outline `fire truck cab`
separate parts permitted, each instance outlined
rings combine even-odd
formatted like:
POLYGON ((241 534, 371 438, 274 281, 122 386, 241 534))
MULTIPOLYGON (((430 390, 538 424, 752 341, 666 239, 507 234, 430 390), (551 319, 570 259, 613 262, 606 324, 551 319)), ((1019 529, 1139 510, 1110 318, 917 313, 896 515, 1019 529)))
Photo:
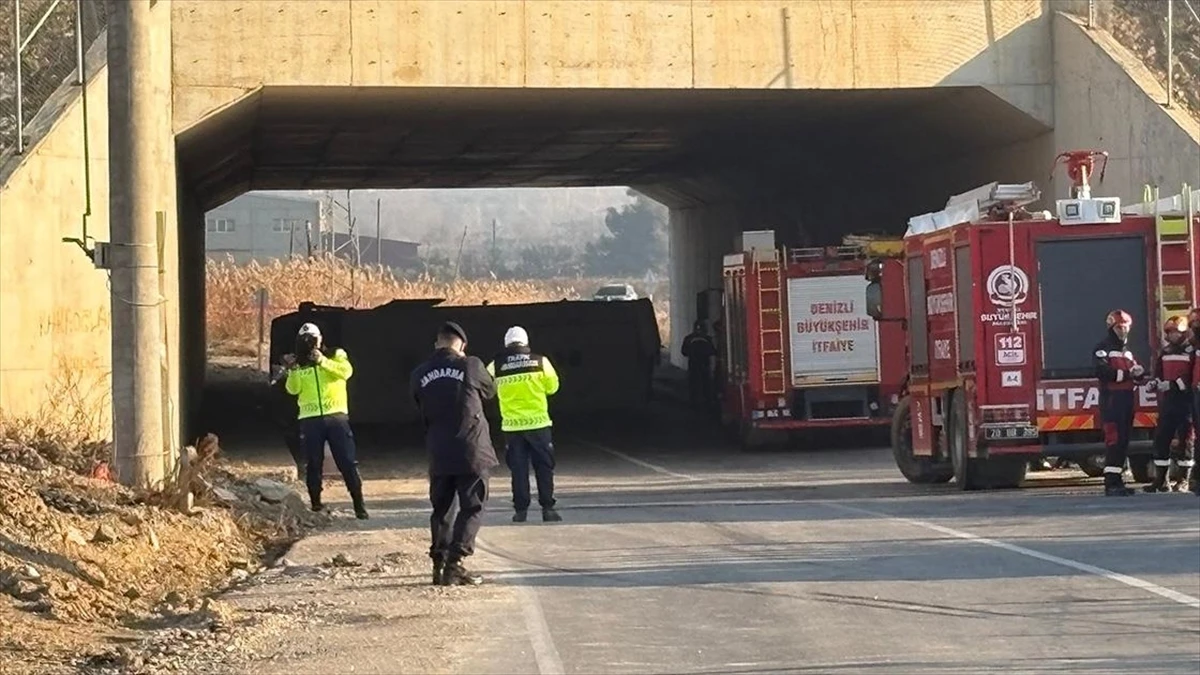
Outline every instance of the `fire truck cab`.
MULTIPOLYGON (((867 296, 887 295, 902 285, 906 308, 897 316, 876 304, 871 311, 876 320, 905 319, 908 334, 907 387, 895 411, 892 428, 893 454, 902 475, 913 484, 955 481, 960 489, 1017 487, 1024 480, 1028 460, 1042 456, 1069 457, 1091 475, 1099 475, 1104 449, 1097 382, 1093 369, 1094 346, 1105 337, 1105 314, 1120 307, 1135 317, 1129 347, 1148 371, 1160 343, 1160 327, 1167 316, 1186 313, 1196 302, 1197 251, 1194 243, 1200 220, 1195 211, 1200 192, 1185 188, 1179 197, 1163 200, 1148 191, 1146 203, 1122 209, 1118 197, 1092 197, 1087 182, 1094 159, 1105 159, 1104 152, 1065 153, 1074 185, 1071 198, 1056 201, 1056 214, 1024 210, 1041 197, 1033 183, 1010 185, 992 183, 951 198, 944 210, 911 218, 905 239, 902 279, 874 278, 867 296)), ((1138 392, 1129 466, 1136 482, 1149 480, 1150 439, 1156 420, 1156 391, 1144 385, 1138 392)))
POLYGON ((781 441, 794 432, 816 428, 865 427, 887 428, 903 384, 905 339, 901 322, 874 322, 864 304, 865 268, 873 258, 885 276, 895 278, 883 300, 890 312, 899 313, 904 306, 901 257, 904 243, 898 238, 847 237, 841 246, 814 248, 776 247, 772 231, 742 232, 739 250, 723 257, 723 326, 719 368, 723 423, 736 430, 744 448, 781 441))

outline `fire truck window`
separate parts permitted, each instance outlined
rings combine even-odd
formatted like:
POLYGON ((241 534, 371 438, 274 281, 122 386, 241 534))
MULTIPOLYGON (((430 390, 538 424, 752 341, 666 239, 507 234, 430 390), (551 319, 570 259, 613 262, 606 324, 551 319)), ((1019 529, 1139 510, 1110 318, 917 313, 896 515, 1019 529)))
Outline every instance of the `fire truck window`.
POLYGON ((970 250, 970 246, 963 246, 955 249, 955 270, 957 323, 958 329, 958 352, 960 362, 969 362, 974 360, 975 329, 975 313, 973 305, 973 282, 970 250))
POLYGON ((923 257, 913 257, 908 260, 907 272, 908 276, 909 306, 910 316, 909 331, 911 361, 913 366, 928 366, 926 286, 924 275, 923 257))
POLYGON ((1093 346, 1105 335, 1104 316, 1115 308, 1125 309, 1134 317, 1135 327, 1130 336, 1131 349, 1142 363, 1149 363, 1150 351, 1146 277, 1147 271, 1144 241, 1140 236, 1092 239, 1077 238, 1039 242, 1036 249, 1042 330, 1043 370, 1045 378, 1089 378, 1093 376, 1092 361, 1093 346))

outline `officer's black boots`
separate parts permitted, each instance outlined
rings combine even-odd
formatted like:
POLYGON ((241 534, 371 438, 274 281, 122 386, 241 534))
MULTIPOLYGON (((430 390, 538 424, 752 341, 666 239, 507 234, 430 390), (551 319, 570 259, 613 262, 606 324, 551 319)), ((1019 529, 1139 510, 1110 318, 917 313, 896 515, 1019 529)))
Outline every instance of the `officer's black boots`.
POLYGON ((355 513, 357 519, 362 520, 367 520, 369 517, 362 495, 359 493, 352 496, 353 505, 355 513))
POLYGON ((455 560, 449 560, 442 571, 441 580, 441 585, 451 586, 456 585, 466 585, 473 586, 481 584, 483 580, 481 576, 469 571, 463 567, 461 561, 455 560))
MULTIPOLYGON (((542 509, 542 518, 543 522, 558 522, 562 521, 562 516, 552 507, 547 507, 542 509)), ((528 514, 526 510, 517 510, 512 517, 512 522, 519 523, 527 522, 528 514)))
POLYGON ((1105 473, 1105 496, 1131 496, 1135 491, 1124 484, 1122 479, 1119 474, 1105 473))
POLYGON ((438 559, 434 559, 432 565, 432 585, 443 585, 443 577, 444 565, 442 560, 438 559))
POLYGON ((320 492, 315 492, 309 491, 310 501, 310 507, 312 511, 319 512, 324 510, 324 506, 321 500, 320 492))

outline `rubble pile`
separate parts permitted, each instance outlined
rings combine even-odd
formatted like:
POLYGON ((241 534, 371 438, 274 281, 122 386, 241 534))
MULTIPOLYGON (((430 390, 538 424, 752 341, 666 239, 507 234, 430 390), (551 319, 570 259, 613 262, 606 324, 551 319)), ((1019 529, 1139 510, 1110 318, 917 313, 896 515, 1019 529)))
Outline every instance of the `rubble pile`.
POLYGON ((0 440, 0 650, 32 666, 67 663, 77 655, 102 652, 104 639, 130 629, 210 610, 205 595, 248 577, 306 531, 327 521, 328 516, 310 511, 289 484, 265 478, 243 479, 221 464, 216 438, 210 436, 182 456, 179 473, 160 490, 142 493, 114 483, 92 463, 57 462, 31 446, 0 440))

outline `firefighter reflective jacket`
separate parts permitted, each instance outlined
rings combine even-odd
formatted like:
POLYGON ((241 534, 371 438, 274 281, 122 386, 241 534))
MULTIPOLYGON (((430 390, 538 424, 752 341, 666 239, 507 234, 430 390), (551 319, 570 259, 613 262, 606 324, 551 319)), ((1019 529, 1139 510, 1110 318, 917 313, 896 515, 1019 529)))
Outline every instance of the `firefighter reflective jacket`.
POLYGON ((1187 343, 1191 351, 1193 357, 1191 371, 1190 373, 1191 377, 1190 381, 1193 387, 1200 388, 1200 358, 1196 358, 1197 353, 1200 352, 1200 336, 1193 330, 1187 343))
POLYGON ((288 393, 297 396, 298 410, 298 419, 303 419, 333 414, 348 414, 348 405, 346 381, 352 376, 353 368, 345 351, 337 348, 332 357, 322 356, 318 362, 312 366, 292 368, 288 373, 285 388, 288 393))
POLYGON ((498 354, 487 366, 487 371, 495 377, 502 421, 502 430, 506 432, 532 431, 552 426, 548 408, 547 397, 556 393, 559 387, 559 378, 548 357, 531 352, 527 347, 517 346, 508 348, 498 354))
POLYGON ((1179 344, 1168 343, 1163 348, 1154 364, 1154 377, 1159 380, 1165 382, 1169 385, 1168 391, 1172 393, 1181 392, 1190 392, 1192 387, 1193 347, 1186 342, 1179 344))
POLYGON ((1134 389, 1135 381, 1141 377, 1135 377, 1131 371, 1138 365, 1134 355, 1130 350, 1126 342, 1119 339, 1110 329, 1105 339, 1096 346, 1093 360, 1096 373, 1102 391, 1125 391, 1134 389))

